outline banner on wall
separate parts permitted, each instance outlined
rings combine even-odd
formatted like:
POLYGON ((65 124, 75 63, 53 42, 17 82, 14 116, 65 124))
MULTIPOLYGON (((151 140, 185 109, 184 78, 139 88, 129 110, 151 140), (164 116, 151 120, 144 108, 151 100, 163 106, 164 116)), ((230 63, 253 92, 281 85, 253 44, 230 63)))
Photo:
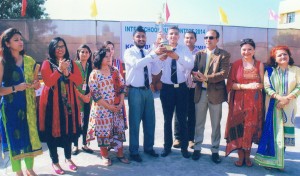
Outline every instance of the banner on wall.
MULTIPOLYGON (((134 45, 133 38, 133 33, 137 26, 141 25, 142 26, 143 26, 146 32, 147 39, 145 49, 150 49, 152 45, 155 41, 156 40, 156 36, 159 30, 159 26, 155 23, 145 22, 121 22, 121 58, 123 57, 124 51, 128 48, 132 47, 134 45)), ((196 47, 199 49, 204 49, 205 47, 204 41, 203 39, 207 30, 208 29, 206 25, 202 25, 182 24, 168 24, 164 26, 164 32, 167 33, 168 27, 172 26, 177 25, 180 33, 179 44, 184 44, 183 39, 184 41, 184 33, 190 30, 192 30, 196 33, 197 37, 196 47)))

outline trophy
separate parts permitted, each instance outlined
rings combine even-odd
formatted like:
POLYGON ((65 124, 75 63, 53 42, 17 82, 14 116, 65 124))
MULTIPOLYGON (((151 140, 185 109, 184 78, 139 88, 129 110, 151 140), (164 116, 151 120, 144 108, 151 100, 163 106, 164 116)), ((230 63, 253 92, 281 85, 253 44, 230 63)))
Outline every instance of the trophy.
POLYGON ((169 41, 165 38, 166 34, 164 32, 163 28, 165 21, 162 17, 162 14, 160 13, 157 21, 156 22, 156 23, 159 27, 159 31, 157 32, 162 33, 162 37, 160 41, 159 40, 159 44, 163 44, 166 48, 169 51, 173 51, 173 47, 169 45, 169 41))

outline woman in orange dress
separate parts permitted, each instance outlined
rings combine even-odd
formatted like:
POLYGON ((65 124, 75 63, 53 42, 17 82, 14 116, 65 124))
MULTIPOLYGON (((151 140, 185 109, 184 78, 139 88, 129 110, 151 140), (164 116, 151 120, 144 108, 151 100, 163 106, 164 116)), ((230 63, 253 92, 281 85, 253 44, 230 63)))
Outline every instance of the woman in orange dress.
POLYGON ((229 94, 229 110, 225 134, 225 138, 227 142, 226 151, 226 157, 234 150, 238 150, 238 154, 239 160, 235 162, 235 165, 239 167, 245 163, 249 168, 253 165, 250 159, 250 155, 252 142, 258 143, 261 136, 263 112, 263 100, 262 95, 264 72, 264 65, 254 57, 255 51, 255 42, 251 39, 243 39, 240 45, 241 47, 241 54, 243 58, 233 63, 228 79, 227 86, 227 90, 229 94))

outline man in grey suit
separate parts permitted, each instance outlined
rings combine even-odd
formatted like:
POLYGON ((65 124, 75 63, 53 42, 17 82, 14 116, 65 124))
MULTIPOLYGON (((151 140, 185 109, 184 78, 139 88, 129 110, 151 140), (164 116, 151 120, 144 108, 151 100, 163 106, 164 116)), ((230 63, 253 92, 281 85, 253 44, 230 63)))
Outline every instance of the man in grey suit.
POLYGON ((218 153, 219 151, 220 138, 221 138, 220 130, 221 128, 220 123, 222 115, 222 103, 227 100, 227 95, 225 81, 228 75, 229 69, 230 59, 230 55, 228 52, 217 47, 217 44, 219 40, 219 32, 216 30, 208 30, 204 38, 206 49, 203 50, 197 53, 192 73, 194 79, 197 83, 195 90, 195 95, 194 97, 196 113, 195 140, 194 152, 192 156, 192 160, 198 160, 201 155, 201 147, 204 137, 204 131, 206 119, 207 111, 209 109, 211 120, 212 132, 211 137, 212 145, 211 149, 212 155, 212 161, 219 164, 221 160, 218 153))

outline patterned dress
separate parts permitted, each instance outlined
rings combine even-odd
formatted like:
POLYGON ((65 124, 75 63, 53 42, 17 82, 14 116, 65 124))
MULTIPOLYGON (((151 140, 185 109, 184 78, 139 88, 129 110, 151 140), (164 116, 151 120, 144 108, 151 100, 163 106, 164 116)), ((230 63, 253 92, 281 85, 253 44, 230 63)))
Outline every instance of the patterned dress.
POLYGON ((249 69, 244 69, 242 60, 237 60, 232 66, 228 79, 227 85, 227 89, 230 94, 229 103, 229 111, 227 121, 225 134, 225 138, 227 142, 226 149, 226 156, 236 149, 251 149, 252 142, 258 143, 261 136, 262 131, 263 109, 263 104, 262 91, 257 89, 258 90, 231 90, 234 83, 244 84, 253 83, 261 83, 261 79, 259 73, 260 61, 255 60, 253 68, 249 69))
POLYGON ((91 93, 93 100, 90 114, 90 118, 87 138, 87 142, 93 140, 96 136, 99 147, 105 147, 112 146, 116 150, 122 147, 122 142, 126 141, 125 134, 125 118, 123 113, 123 109, 116 113, 115 113, 96 103, 98 100, 103 99, 110 104, 114 104, 115 97, 116 95, 114 82, 113 77, 113 72, 118 72, 119 76, 119 81, 121 84, 121 93, 124 93, 124 81, 122 77, 115 67, 110 68, 111 73, 108 77, 103 75, 100 70, 94 69, 91 74, 89 80, 89 85, 91 93))

